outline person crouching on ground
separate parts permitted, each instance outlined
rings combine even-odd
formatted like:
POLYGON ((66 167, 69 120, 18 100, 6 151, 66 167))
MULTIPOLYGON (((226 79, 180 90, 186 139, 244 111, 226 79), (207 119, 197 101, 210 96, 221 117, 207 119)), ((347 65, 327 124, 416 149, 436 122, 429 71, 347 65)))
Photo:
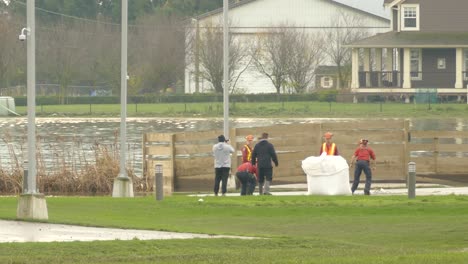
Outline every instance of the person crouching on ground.
POLYGON ((355 169, 354 174, 354 179, 353 184, 351 190, 353 195, 359 184, 361 172, 364 171, 366 178, 364 193, 366 195, 370 195, 370 191, 372 179, 372 171, 375 170, 376 158, 374 151, 368 146, 368 139, 360 139, 359 146, 352 157, 350 164, 351 168, 354 164, 354 161, 357 160, 355 169), (371 165, 370 164, 372 158, 373 164, 371 171, 371 165))
POLYGON ((213 146, 215 177, 214 192, 215 196, 218 196, 219 189, 221 181, 221 187, 223 197, 227 191, 227 182, 231 166, 231 154, 235 151, 233 147, 226 142, 230 141, 223 136, 225 135, 219 135, 218 138, 218 143, 213 146))
POLYGON ((246 162, 242 164, 237 168, 236 176, 240 182, 241 184, 241 191, 240 195, 242 196, 247 195, 252 195, 255 189, 257 182, 257 168, 249 162, 246 162))

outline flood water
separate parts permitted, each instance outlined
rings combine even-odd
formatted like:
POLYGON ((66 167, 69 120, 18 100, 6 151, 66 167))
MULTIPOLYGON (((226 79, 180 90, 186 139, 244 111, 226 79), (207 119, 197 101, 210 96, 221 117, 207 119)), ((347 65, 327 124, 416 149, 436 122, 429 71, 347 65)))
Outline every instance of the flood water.
MULTIPOLYGON (((44 165, 48 168, 61 158, 68 160, 79 160, 80 165, 84 162, 92 162, 96 144, 106 145, 115 147, 120 145, 119 131, 120 127, 120 118, 36 118, 36 132, 38 136, 37 144, 41 151, 44 165), (57 157, 57 153, 62 153, 64 157, 57 157)), ((127 118, 127 130, 128 158, 137 175, 141 175, 142 159, 142 134, 150 132, 164 133, 168 132, 199 131, 223 129, 223 119, 185 118, 127 118)), ((13 118, 9 117, 0 119, 0 168, 8 170, 15 161, 11 157, 16 157, 20 163, 24 160, 23 155, 26 155, 27 145, 27 118, 13 118)), ((410 124, 411 129, 420 130, 451 130, 468 131, 468 119, 411 119, 410 124)), ((275 124, 314 123, 324 120, 317 118, 282 119, 276 118, 237 118, 230 121, 230 128, 270 126, 275 124)), ((337 121, 342 120, 356 120, 354 119, 332 119, 337 121)))

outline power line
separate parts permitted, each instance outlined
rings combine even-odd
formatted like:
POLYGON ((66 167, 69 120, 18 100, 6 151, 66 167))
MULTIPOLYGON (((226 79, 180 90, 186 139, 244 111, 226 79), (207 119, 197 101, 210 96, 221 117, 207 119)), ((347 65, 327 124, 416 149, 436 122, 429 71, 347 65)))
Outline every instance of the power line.
MULTIPOLYGON (((300 29, 338 29, 343 28, 366 29, 375 29, 388 28, 388 26, 327 26, 230 26, 229 29, 279 29, 283 28, 300 29)), ((72 19, 80 20, 88 22, 92 22, 106 25, 117 26, 121 27, 121 24, 114 23, 84 18, 68 15, 64 14, 37 7, 34 8, 38 10, 47 13, 72 19)), ((129 24, 128 27, 141 28, 143 29, 148 28, 154 28, 154 26, 147 26, 143 25, 129 24)), ((26 4, 18 0, 10 0, 14 3, 17 3, 21 5, 25 6, 26 4)), ((222 26, 199 26, 199 28, 218 28, 222 26)), ((158 27, 161 28, 166 28, 170 29, 173 27, 158 27)), ((197 28, 194 26, 190 26, 189 28, 197 28)))
MULTIPOLYGON (((120 26, 120 24, 102 21, 91 19, 83 18, 69 15, 52 11, 38 7, 35 7, 35 9, 41 11, 45 13, 53 14, 59 16, 72 19, 80 20, 88 22, 92 22, 109 25, 116 26, 120 26)), ((23 6, 27 6, 25 5, 27 4, 17 0, 12 0, 13 3, 15 3, 19 4, 23 6)))
MULTIPOLYGON (((43 12, 71 19, 80 20, 87 22, 97 23, 100 24, 119 27, 122 25, 120 24, 108 22, 92 19, 78 17, 64 14, 37 7, 35 7, 35 9, 43 12)), ((145 29, 166 29, 171 30, 174 28, 170 26, 148 26, 144 25, 128 24, 128 26, 132 28, 145 29)), ((27 5, 26 4, 20 1, 16 0, 12 0, 14 4, 15 3, 16 3, 25 7, 27 5)))

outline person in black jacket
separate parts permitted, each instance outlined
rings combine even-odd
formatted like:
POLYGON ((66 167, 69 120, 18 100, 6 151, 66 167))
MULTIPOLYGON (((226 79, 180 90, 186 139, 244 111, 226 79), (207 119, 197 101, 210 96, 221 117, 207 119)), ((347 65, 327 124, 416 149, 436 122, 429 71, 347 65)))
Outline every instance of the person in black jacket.
POLYGON ((260 195, 272 195, 269 191, 273 176, 273 169, 272 162, 274 163, 276 168, 278 165, 278 160, 276 152, 273 145, 268 141, 268 133, 264 132, 258 142, 255 146, 252 152, 252 156, 251 161, 252 165, 257 165, 258 174, 259 192, 260 195))

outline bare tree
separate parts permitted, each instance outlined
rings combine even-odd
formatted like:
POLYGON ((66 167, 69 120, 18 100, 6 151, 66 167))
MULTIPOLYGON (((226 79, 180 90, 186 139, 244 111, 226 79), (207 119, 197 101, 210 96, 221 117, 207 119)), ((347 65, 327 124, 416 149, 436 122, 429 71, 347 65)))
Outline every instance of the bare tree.
POLYGON ((18 69, 20 64, 24 64, 25 57, 23 52, 20 52, 20 48, 26 45, 20 45, 22 44, 18 39, 19 30, 14 26, 17 23, 15 18, 4 15, 1 14, 1 8, 0 11, 0 80, 0 88, 5 87, 10 85, 17 80, 19 76, 15 76, 22 71, 18 69))
POLYGON ((92 87, 96 87, 100 86, 111 87, 114 94, 119 95, 121 84, 121 67, 120 62, 121 30, 120 25, 115 25, 101 16, 98 16, 98 20, 95 24, 90 24, 86 30, 89 34, 84 35, 82 43, 86 48, 85 60, 81 62, 83 66, 82 68, 86 69, 84 79, 89 80, 92 87))
POLYGON ((293 33, 288 25, 281 25, 271 29, 265 34, 259 35, 256 48, 253 56, 255 65, 259 72, 269 78, 272 82, 278 94, 280 94, 282 88, 285 84, 287 80, 289 72, 289 67, 291 63, 292 53, 291 45, 293 40, 293 33))
MULTIPOLYGON (((210 82, 214 91, 217 93, 223 93, 223 75, 224 71, 223 62, 223 30, 221 26, 212 25, 207 23, 201 27, 200 40, 198 53, 201 69, 201 77, 210 82)), ((229 48, 229 81, 230 85, 229 90, 233 91, 240 76, 248 67, 250 63, 249 54, 247 51, 249 45, 245 43, 243 45, 241 42, 234 34, 229 34, 229 38, 228 42, 229 48)))
POLYGON ((38 34, 38 66, 40 78, 51 80, 58 83, 59 87, 58 93, 59 99, 62 104, 66 103, 67 97, 71 95, 69 87, 73 80, 76 80, 79 73, 80 65, 84 57, 84 46, 80 44, 83 37, 83 29, 77 25, 72 26, 62 22, 52 26, 50 30, 44 31, 40 34, 38 34))
POLYGON ((183 80, 185 47, 184 40, 184 27, 177 18, 166 16, 147 16, 137 21, 138 25, 134 28, 135 32, 135 36, 130 43, 132 52, 130 58, 130 67, 131 72, 135 73, 142 79, 140 83, 145 92, 164 92, 166 88, 174 88, 175 85, 183 80))
POLYGON ((323 60, 323 54, 321 50, 323 42, 321 37, 317 32, 316 34, 308 33, 304 30, 300 31, 295 30, 291 32, 292 41, 291 42, 291 56, 288 71, 288 77, 291 85, 294 89, 296 93, 304 93, 314 78, 314 70, 323 60))
POLYGON ((368 35, 368 32, 363 27, 363 17, 353 14, 347 13, 343 10, 338 10, 337 16, 335 16, 331 22, 331 28, 326 30, 324 33, 325 49, 324 49, 330 60, 337 66, 338 84, 337 82, 338 88, 344 87, 349 81, 351 73, 351 49, 342 46, 348 43, 361 39, 368 35))

